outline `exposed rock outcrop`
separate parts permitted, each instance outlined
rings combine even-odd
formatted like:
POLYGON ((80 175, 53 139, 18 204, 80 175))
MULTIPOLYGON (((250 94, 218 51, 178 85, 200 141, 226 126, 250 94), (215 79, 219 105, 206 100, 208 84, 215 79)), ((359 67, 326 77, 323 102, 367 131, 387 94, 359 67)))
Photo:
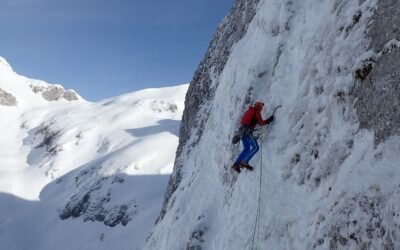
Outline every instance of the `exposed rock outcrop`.
POLYGON ((365 70, 360 71, 364 77, 356 81, 353 93, 358 116, 361 128, 366 128, 375 132, 375 143, 378 144, 391 136, 400 133, 400 32, 399 28, 400 16, 400 2, 393 0, 382 0, 378 2, 377 10, 367 36, 371 41, 369 49, 374 52, 377 56, 364 67, 365 70))
MULTIPOLYGON (((74 178, 75 186, 79 188, 77 193, 70 197, 69 201, 64 206, 64 207, 59 214, 60 219, 65 220, 71 218, 80 218, 84 221, 98 221, 103 223, 108 226, 113 227, 119 224, 126 226, 128 223, 137 212, 137 205, 133 202, 125 204, 114 204, 111 192, 112 186, 124 183, 124 178, 116 176, 108 177, 102 177, 93 182, 87 182, 88 179, 93 177, 100 168, 93 167, 88 170, 82 171, 74 178), (107 187, 108 191, 104 193, 104 187, 107 187)), ((59 182, 63 182, 61 178, 59 182)))
POLYGON ((70 90, 65 90, 60 86, 37 86, 31 85, 30 87, 34 93, 41 93, 43 98, 48 101, 56 101, 61 99, 65 99, 69 101, 74 101, 79 99, 77 95, 74 91, 70 90))
POLYGON ((0 88, 0 105, 7 106, 15 106, 17 105, 17 101, 16 97, 15 97, 11 94, 0 88))
POLYGON ((63 98, 69 101, 79 100, 77 99, 79 99, 74 91, 70 90, 66 90, 63 94, 63 98))

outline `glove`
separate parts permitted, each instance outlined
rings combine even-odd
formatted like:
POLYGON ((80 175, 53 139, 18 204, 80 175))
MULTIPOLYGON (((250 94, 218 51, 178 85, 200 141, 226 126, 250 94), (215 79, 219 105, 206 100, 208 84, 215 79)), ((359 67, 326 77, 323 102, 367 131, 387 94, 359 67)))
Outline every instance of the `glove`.
POLYGON ((272 122, 274 120, 274 116, 272 115, 267 119, 268 123, 272 122))

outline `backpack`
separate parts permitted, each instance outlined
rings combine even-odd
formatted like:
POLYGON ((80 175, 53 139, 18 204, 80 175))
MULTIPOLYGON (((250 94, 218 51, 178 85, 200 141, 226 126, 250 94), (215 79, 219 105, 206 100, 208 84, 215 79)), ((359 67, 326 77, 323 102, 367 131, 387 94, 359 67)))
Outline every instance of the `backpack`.
POLYGON ((240 128, 236 133, 235 131, 234 137, 233 135, 232 142, 233 144, 237 144, 240 140, 242 135, 240 128))

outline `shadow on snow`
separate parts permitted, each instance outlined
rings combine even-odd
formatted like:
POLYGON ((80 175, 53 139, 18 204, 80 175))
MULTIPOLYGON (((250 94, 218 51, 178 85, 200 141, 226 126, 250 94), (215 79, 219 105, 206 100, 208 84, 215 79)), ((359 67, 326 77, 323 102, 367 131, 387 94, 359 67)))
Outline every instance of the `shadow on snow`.
POLYGON ((125 130, 135 137, 144 137, 164 132, 168 132, 178 137, 179 135, 179 128, 181 121, 179 120, 166 119, 164 120, 158 121, 158 124, 156 125, 139 128, 129 129, 125 130))

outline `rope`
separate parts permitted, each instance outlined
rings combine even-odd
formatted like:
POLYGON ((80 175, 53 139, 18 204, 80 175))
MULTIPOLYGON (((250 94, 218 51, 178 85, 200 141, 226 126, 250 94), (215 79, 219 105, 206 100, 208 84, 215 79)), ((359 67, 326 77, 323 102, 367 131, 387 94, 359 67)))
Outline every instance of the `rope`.
MULTIPOLYGON (((270 130, 269 127, 270 127, 272 123, 265 128, 265 130, 259 129, 261 132, 259 136, 261 144, 260 147, 261 152, 260 159, 260 168, 259 187, 259 191, 258 206, 257 211, 256 220, 253 232, 252 247, 251 249, 260 249, 260 243, 259 239, 260 233, 260 227, 261 207, 261 199, 262 181, 263 173, 262 175, 263 163, 263 151, 262 147, 263 143, 263 140, 270 130), (255 236, 257 233, 256 248, 254 248, 255 244, 255 236)), ((277 109, 281 107, 281 105, 279 105, 274 109, 273 114, 274 115, 277 109)))
POLYGON ((261 145, 260 147, 261 151, 260 162, 261 162, 259 182, 259 191, 258 206, 257 211, 256 220, 253 233, 252 246, 251 250, 255 249, 259 249, 259 231, 261 208, 260 210, 261 198, 262 179, 263 173, 262 175, 263 163, 262 164, 263 156, 262 158, 263 153, 262 146, 263 144, 261 140, 261 145), (255 236, 257 233, 257 243, 256 248, 254 248, 255 240, 255 236))
MULTIPOLYGON (((262 182, 263 172, 262 174, 263 164, 263 160, 262 162, 263 156, 263 152, 261 151, 261 156, 260 154, 261 162, 260 174, 259 191, 259 199, 258 204, 259 202, 258 209, 258 213, 257 230, 257 241, 258 244, 257 247, 258 250, 260 246, 259 247, 260 241, 259 242, 260 229, 259 231, 260 226, 261 208, 261 198, 262 182)), ((262 151, 262 145, 263 143, 261 141, 261 149, 262 151)))

